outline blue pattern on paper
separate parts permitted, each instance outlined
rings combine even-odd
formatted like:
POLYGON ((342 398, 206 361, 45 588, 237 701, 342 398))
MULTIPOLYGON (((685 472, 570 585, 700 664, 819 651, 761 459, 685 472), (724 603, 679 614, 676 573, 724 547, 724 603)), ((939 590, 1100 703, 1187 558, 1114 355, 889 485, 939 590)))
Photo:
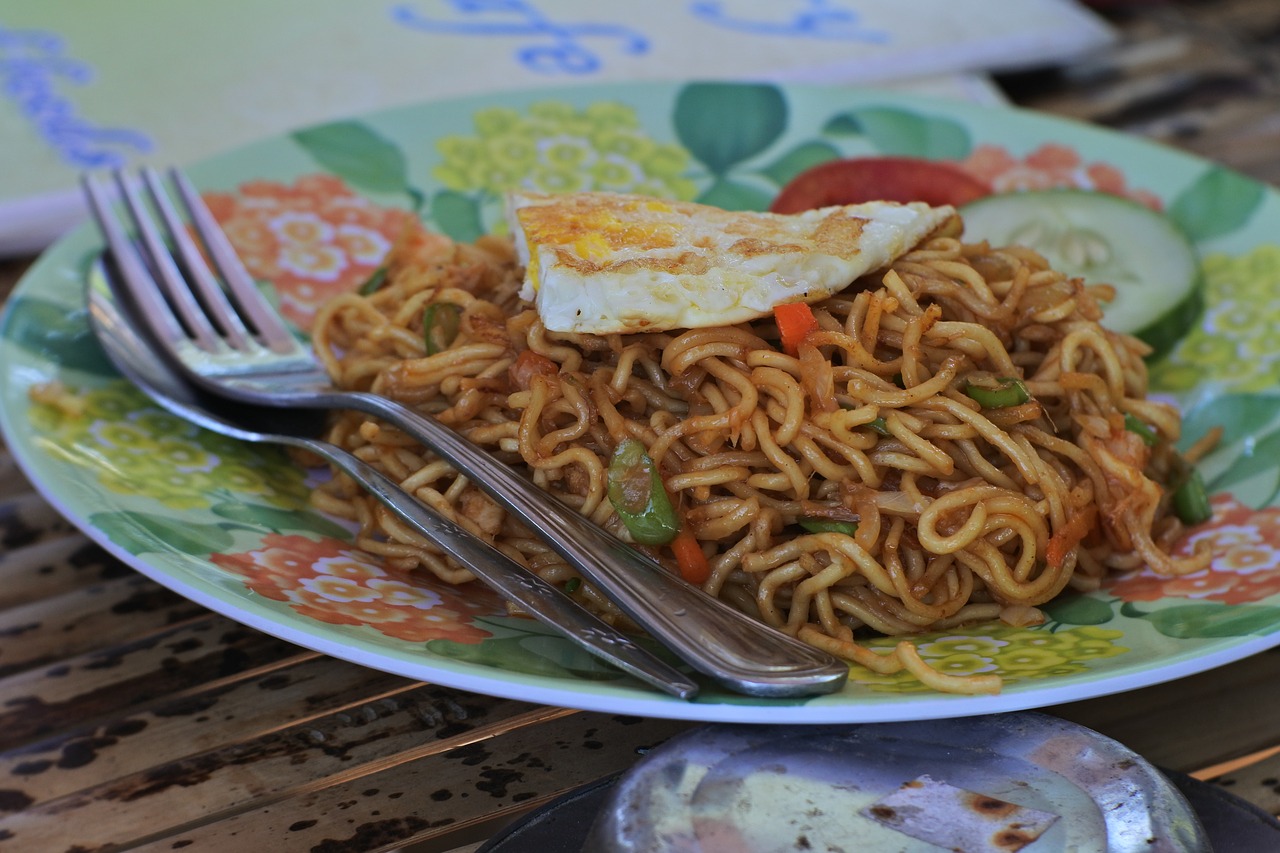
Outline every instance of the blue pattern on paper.
POLYGON ((800 0, 801 8, 789 16, 776 20, 755 20, 733 16, 725 10, 726 3, 716 0, 700 0, 690 3, 689 10, 696 17, 711 24, 756 35, 778 36, 885 43, 890 40, 890 33, 866 28, 860 22, 860 13, 854 10, 840 7, 834 0, 800 0))
POLYGON ((153 148, 152 140, 145 134, 134 129, 99 127, 77 115, 75 106, 70 99, 58 91, 60 82, 80 86, 89 85, 93 79, 93 71, 87 64, 66 55, 62 38, 55 33, 41 30, 14 30, 0 25, 0 98, 11 102, 63 161, 76 168, 114 167, 124 165, 130 153, 147 153, 153 148))
POLYGON ((641 56, 649 51, 650 43, 645 36, 627 27, 602 23, 556 23, 525 0, 446 0, 460 18, 452 20, 443 20, 421 14, 405 3, 392 7, 391 16, 395 22, 412 29, 444 34, 498 38, 507 37, 524 37, 531 40, 515 52, 515 59, 530 71, 546 74, 590 75, 603 66, 602 57, 582 42, 588 39, 607 39, 619 41, 622 53, 641 56))

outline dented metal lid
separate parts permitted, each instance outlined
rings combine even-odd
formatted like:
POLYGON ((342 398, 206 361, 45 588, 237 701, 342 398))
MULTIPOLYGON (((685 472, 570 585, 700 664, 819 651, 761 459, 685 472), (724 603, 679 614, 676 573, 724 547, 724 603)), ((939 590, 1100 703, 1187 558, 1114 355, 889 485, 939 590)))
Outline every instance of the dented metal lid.
POLYGON ((1210 851, 1210 844, 1185 799, 1155 768, 1125 747, 1090 730, 1046 715, 1024 713, 955 719, 846 726, 789 727, 710 725, 688 731, 651 752, 615 785, 584 849, 606 853, 757 853, 789 851, 919 851, 958 850, 973 853, 1124 851, 1210 851))

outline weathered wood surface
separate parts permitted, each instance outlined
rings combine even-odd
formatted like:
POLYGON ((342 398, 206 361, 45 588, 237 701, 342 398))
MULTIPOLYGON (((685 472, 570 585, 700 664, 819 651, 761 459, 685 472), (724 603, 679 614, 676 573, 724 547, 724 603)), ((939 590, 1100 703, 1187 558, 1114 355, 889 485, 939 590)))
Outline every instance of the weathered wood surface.
MULTIPOLYGON (((71 527, 26 486, 9 456, 0 449, 0 851, 321 850, 325 851, 448 850, 484 839, 504 822, 581 784, 631 766, 638 753, 690 725, 557 709, 468 694, 381 673, 308 652, 203 610, 120 564, 71 527)), ((1024 74, 999 81, 1018 104, 1146 136, 1216 160, 1280 185, 1280 3, 1268 0, 1108 3, 1107 14, 1124 36, 1118 48, 1065 69, 1024 74)), ((1280 718, 1266 710, 1280 704, 1280 650, 1188 679, 1050 710, 1114 737, 1161 766, 1193 773, 1239 758, 1242 766, 1219 777, 1236 793, 1278 812, 1275 778, 1280 777, 1280 718)), ((0 261, 0 300, 30 262, 0 261)))

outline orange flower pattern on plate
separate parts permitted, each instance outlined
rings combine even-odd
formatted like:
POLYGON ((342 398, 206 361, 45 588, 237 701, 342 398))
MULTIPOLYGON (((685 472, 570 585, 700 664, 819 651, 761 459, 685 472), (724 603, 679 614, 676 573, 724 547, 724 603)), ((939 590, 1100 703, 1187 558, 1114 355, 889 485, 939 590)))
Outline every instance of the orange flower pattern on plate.
POLYGON ((1117 576, 1107 584, 1110 592, 1127 601, 1155 601, 1167 597, 1210 600, 1231 604, 1240 604, 1260 601, 1280 592, 1280 506, 1255 510, 1227 495, 1217 495, 1213 500, 1213 518, 1190 533, 1179 546, 1180 553, 1187 553, 1199 542, 1208 542, 1215 556, 1209 568, 1189 575, 1170 578, 1157 575, 1149 570, 1117 576))
POLYGON ((318 307, 329 299, 359 286, 372 275, 393 243, 415 219, 408 211, 380 207, 352 191, 341 179, 323 173, 299 177, 292 185, 259 179, 240 185, 237 194, 212 192, 202 196, 256 280, 271 282, 279 296, 281 312, 301 328, 308 330, 318 307))
POLYGON ((1153 209, 1160 210, 1163 202, 1154 194, 1141 189, 1127 187, 1124 175, 1114 166, 1100 162, 1086 163, 1074 149, 1061 144, 1045 143, 1020 159, 1001 146, 990 144, 978 144, 969 156, 957 164, 965 171, 989 184, 994 193, 1069 187, 1094 190, 1128 197, 1153 209))
POLYGON ((380 560, 344 542, 327 538, 318 541, 295 535, 270 534, 264 537, 260 547, 245 553, 211 555, 212 564, 243 577, 247 587, 266 598, 287 603, 298 613, 328 624, 370 627, 391 638, 414 642, 444 639, 476 645, 492 634, 473 624, 475 617, 507 615, 500 601, 477 584, 466 588, 466 597, 388 569, 380 560))

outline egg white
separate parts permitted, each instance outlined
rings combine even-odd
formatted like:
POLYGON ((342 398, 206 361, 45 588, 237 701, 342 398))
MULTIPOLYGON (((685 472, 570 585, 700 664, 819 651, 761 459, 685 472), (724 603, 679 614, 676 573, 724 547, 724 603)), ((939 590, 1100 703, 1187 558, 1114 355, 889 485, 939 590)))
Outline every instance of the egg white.
POLYGON ((521 296, 535 304, 544 325, 551 331, 599 334, 647 332, 738 323, 768 315, 776 305, 796 301, 816 302, 845 288, 857 277, 893 262, 954 215, 954 208, 880 202, 823 208, 795 214, 730 211, 699 204, 615 193, 586 192, 561 195, 514 193, 508 197, 508 218, 525 276, 521 296))

